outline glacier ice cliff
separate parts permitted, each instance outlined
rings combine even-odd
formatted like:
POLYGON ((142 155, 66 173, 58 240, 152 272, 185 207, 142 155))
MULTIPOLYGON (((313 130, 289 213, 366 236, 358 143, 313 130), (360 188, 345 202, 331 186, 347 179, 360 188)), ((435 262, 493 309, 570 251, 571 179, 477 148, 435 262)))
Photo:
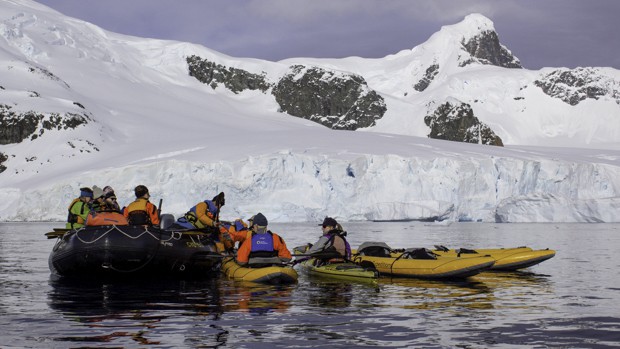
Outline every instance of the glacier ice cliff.
POLYGON ((620 205, 620 167, 607 164, 545 159, 537 160, 490 156, 486 158, 422 158, 391 155, 353 155, 337 158, 284 151, 267 155, 248 157, 234 162, 197 163, 193 161, 169 160, 81 174, 79 181, 59 181, 43 189, 21 190, 13 188, 1 188, 0 221, 49 220, 64 221, 67 207, 73 197, 67 193, 77 193, 80 186, 113 185, 122 204, 128 204, 133 198, 133 187, 139 183, 149 186, 153 203, 163 199, 163 211, 178 216, 201 200, 210 199, 222 190, 227 194, 226 206, 222 209, 222 219, 246 218, 260 211, 273 222, 320 221, 326 214, 344 221, 375 220, 434 220, 500 222, 617 222, 620 205))

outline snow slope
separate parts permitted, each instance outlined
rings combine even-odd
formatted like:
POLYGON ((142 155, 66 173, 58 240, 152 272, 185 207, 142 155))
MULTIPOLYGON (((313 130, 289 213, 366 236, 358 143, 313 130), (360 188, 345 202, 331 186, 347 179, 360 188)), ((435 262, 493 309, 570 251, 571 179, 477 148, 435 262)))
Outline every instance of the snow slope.
MULTIPOLYGON (((9 156, 0 177, 0 220, 65 220, 66 207, 81 186, 113 185, 122 204, 131 202, 135 185, 147 184, 155 201, 163 197, 163 211, 179 215, 198 202, 223 191, 228 195, 222 218, 247 217, 261 210, 272 221, 314 221, 328 215, 344 220, 460 220, 522 222, 577 221, 581 222, 618 221, 620 183, 619 108, 614 100, 585 101, 574 107, 544 94, 531 83, 551 68, 535 71, 480 65, 457 66, 462 58, 453 47, 466 37, 493 26, 489 20, 476 14, 454 26, 444 27, 424 44, 381 59, 348 58, 336 60, 301 58, 275 62, 229 57, 199 45, 123 36, 65 16, 33 1, 3 0, 0 7, 0 104, 10 105, 13 111, 25 112, 33 110, 46 115, 69 112, 86 115, 91 122, 71 130, 45 130, 38 138, 0 146, 0 152, 9 156), (375 127, 359 131, 334 131, 313 122, 283 114, 271 95, 248 91, 236 94, 222 87, 214 89, 189 76, 185 56, 196 55, 224 65, 275 78, 283 75, 291 64, 315 65, 359 74, 387 100, 388 112, 375 127), (423 119, 432 104, 452 97, 471 104, 480 120, 492 126, 508 146, 503 148, 428 139, 423 119), (411 88, 433 61, 444 67, 427 90, 419 92, 411 88)), ((605 69, 606 73, 620 81, 617 70, 605 69)))

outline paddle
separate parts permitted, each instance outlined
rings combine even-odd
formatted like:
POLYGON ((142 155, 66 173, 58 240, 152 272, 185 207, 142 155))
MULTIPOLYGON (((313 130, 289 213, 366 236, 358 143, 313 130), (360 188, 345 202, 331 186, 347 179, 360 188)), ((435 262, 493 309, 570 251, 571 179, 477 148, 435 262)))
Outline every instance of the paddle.
POLYGON ((325 258, 331 257, 334 258, 341 257, 340 253, 333 251, 320 251, 318 252, 306 254, 293 254, 294 257, 298 256, 309 257, 317 257, 321 258, 321 257, 325 256, 325 258))
POLYGON ((51 239, 61 237, 65 235, 70 229, 65 229, 55 228, 53 232, 52 232, 45 233, 45 236, 49 239, 51 239))
POLYGON ((293 257, 308 257, 320 259, 343 258, 341 257, 343 256, 339 253, 334 251, 321 251, 317 252, 308 254, 293 254, 293 257))
POLYGON ((161 221, 161 214, 162 210, 161 210, 163 202, 163 200, 161 197, 160 199, 157 211, 157 215, 159 220, 161 221))

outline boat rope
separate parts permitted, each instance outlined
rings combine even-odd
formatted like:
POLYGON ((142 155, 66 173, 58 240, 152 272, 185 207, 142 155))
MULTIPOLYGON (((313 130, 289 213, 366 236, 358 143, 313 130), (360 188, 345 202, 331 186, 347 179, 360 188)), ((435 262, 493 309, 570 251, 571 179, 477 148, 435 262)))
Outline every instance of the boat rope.
MULTIPOLYGON (((140 270, 144 268, 151 263, 157 254, 159 249, 162 244, 158 243, 155 248, 152 252, 149 259, 139 266, 135 268, 128 270, 123 270, 116 268, 111 264, 108 264, 107 267, 117 272, 122 273, 132 273, 140 270)), ((157 240, 162 241, 161 236, 163 234, 163 230, 159 229, 159 238, 155 237, 152 232, 148 231, 148 227, 145 227, 145 232, 147 232, 153 237, 157 240)), ((170 241, 174 236, 174 232, 172 232, 170 239, 164 241, 170 241)), ((120 230, 114 226, 118 230, 122 232, 125 236, 132 237, 120 230)), ((144 235, 145 234, 141 234, 137 237, 144 235)), ((112 230, 111 228, 106 234, 112 230)), ((180 239, 180 234, 179 237, 180 239)))
POLYGON ((112 225, 108 230, 104 232, 94 240, 88 241, 85 240, 79 236, 79 233, 85 229, 79 229, 75 231, 75 235, 77 239, 81 242, 85 244, 91 244, 96 242, 104 237, 111 232, 115 230, 119 232, 123 235, 133 240, 137 239, 141 237, 146 234, 150 235, 150 236, 159 241, 166 242, 173 240, 180 240, 182 236, 182 232, 171 231, 170 237, 166 239, 162 239, 162 235, 163 231, 160 230, 159 237, 154 233, 149 230, 149 227, 145 227, 144 231, 137 235, 133 236, 127 233, 120 229, 116 225, 112 225))
MULTIPOLYGON (((390 266, 390 273, 392 274, 394 273, 393 268, 394 264, 400 259, 404 257, 408 252, 404 251, 406 252, 404 252, 394 259, 390 266)), ((390 253, 395 252, 394 250, 390 250, 390 253)))

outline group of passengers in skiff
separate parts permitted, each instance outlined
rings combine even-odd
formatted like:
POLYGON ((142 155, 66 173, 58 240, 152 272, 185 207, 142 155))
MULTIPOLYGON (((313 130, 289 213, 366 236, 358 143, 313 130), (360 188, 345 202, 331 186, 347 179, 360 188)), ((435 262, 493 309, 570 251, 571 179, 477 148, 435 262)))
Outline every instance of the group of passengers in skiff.
MULTIPOLYGON (((164 228, 170 230, 199 231, 216 237, 225 251, 232 252, 237 246, 236 261, 242 265, 272 261, 286 263, 291 261, 292 256, 283 238, 267 229, 268 219, 260 212, 248 219, 248 225, 241 218, 231 222, 220 221, 219 216, 220 210, 225 204, 225 194, 221 192, 210 200, 202 201, 193 206, 170 226, 164 228)), ((123 208, 119 205, 113 188, 107 185, 102 189, 97 186, 80 188, 80 195, 72 201, 68 208, 67 229, 79 229, 85 226, 116 225, 130 225, 159 226, 161 213, 157 206, 149 201, 150 197, 148 187, 139 184, 134 190, 136 199, 123 208)), ((307 255, 329 251, 331 255, 322 262, 333 262, 351 259, 351 248, 346 239, 346 233, 334 218, 326 217, 321 225, 322 235, 315 244, 308 244, 307 255)))

